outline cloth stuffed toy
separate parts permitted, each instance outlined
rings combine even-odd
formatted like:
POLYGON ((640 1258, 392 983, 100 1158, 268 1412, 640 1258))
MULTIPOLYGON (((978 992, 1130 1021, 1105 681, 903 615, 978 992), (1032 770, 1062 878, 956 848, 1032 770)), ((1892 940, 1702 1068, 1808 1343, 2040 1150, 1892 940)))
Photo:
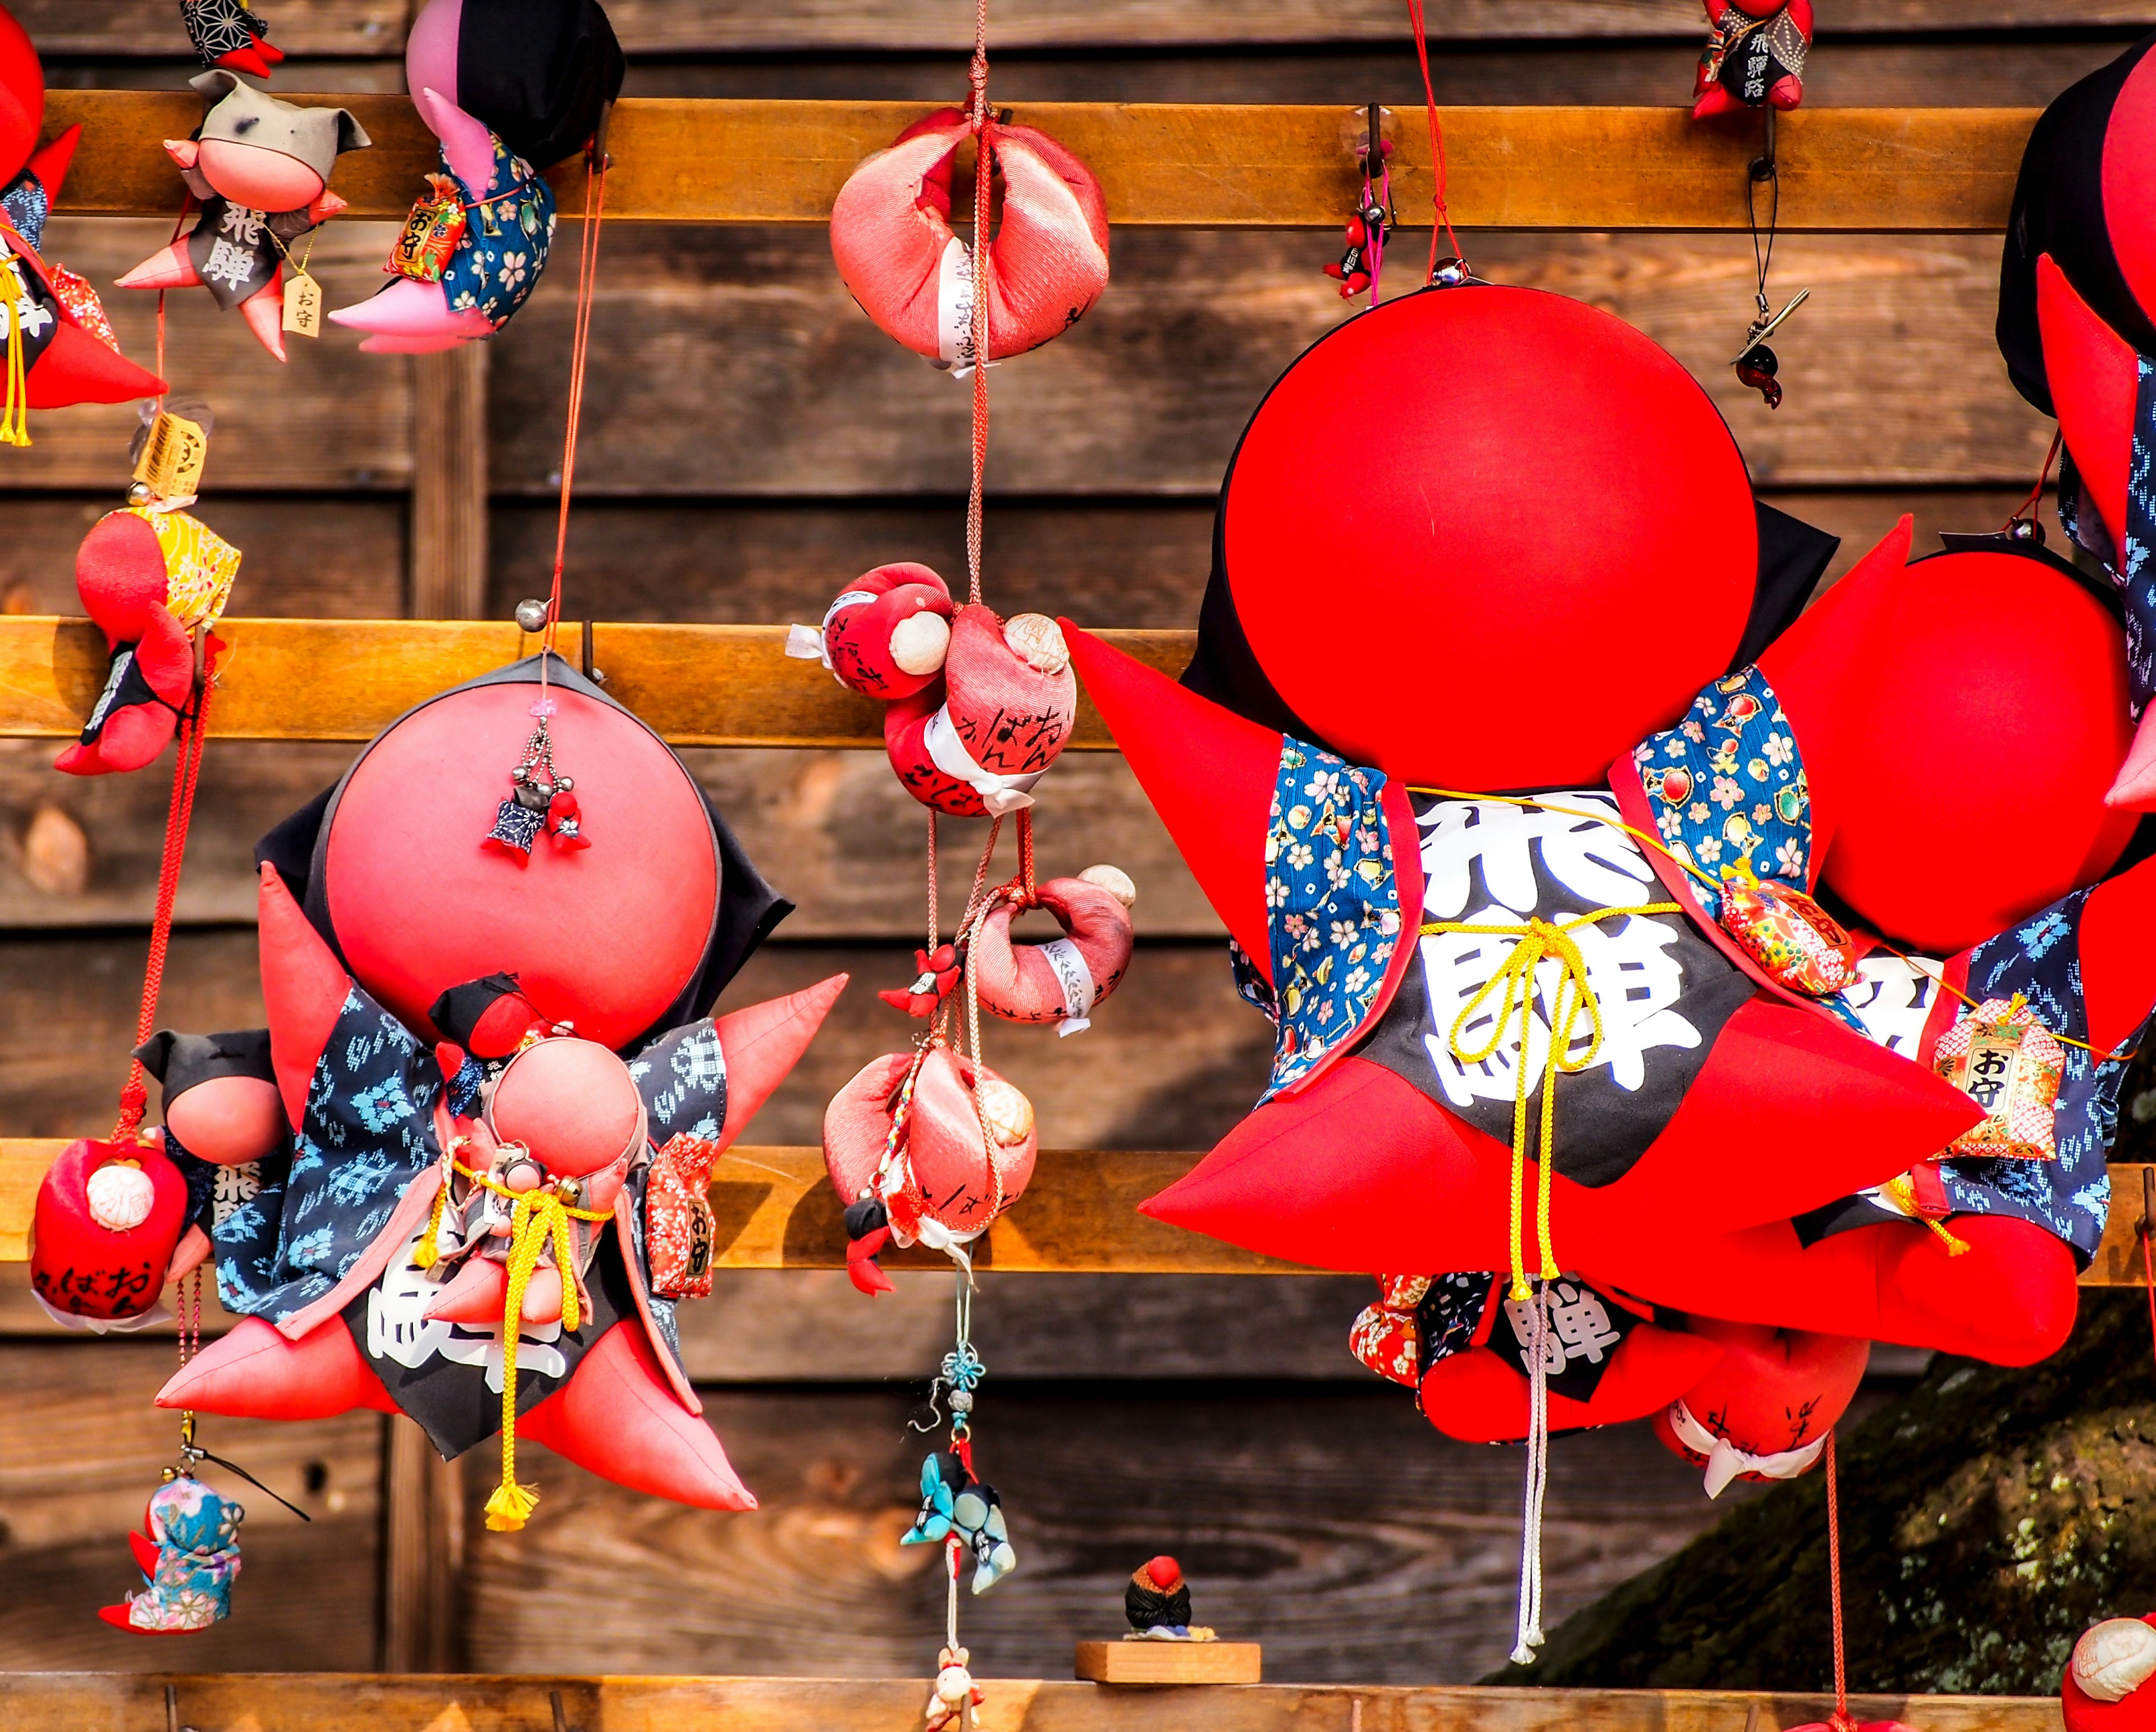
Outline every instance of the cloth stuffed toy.
POLYGON ((196 631, 212 632, 225 607, 242 558, 241 552, 185 511, 160 504, 116 510, 98 520, 77 551, 77 585, 85 611, 105 633, 110 658, 108 679, 78 740, 55 759, 55 768, 86 776, 134 771, 153 762, 169 741, 196 689, 196 631))
MULTIPOLYGON (((2060 515, 2071 538, 2109 570, 2123 600, 2134 715, 2143 718, 2156 687, 2156 567, 2147 554, 2156 543, 2156 497, 2147 481, 2156 455, 2156 62, 2153 34, 2067 90, 2048 107, 2032 133, 2020 171, 2002 264, 1997 337, 2015 385, 2036 408, 2057 417, 2067 456, 2059 489, 2060 515)), ((2112 789, 2115 802, 2142 811, 2156 805, 2156 730, 2138 738, 2112 789)))
POLYGON ((1111 865, 1096 865, 1072 878, 1049 880, 1038 885, 1035 905, 1053 916, 1064 935, 1045 944, 1014 943, 1009 932, 1014 919, 1024 911, 1017 899, 1003 899, 987 915, 968 947, 981 1007, 1006 1021, 1056 1025, 1060 1036, 1079 1033, 1089 1027, 1089 1012, 1111 993, 1129 966, 1134 951, 1134 928, 1128 911, 1137 895, 1129 876, 1111 865))
POLYGON ((1735 1479, 1779 1480, 1797 1478, 1817 1463, 1830 1433, 1854 1399, 1869 1361, 1870 1343, 1864 1340, 1697 1319, 1689 1325, 1698 1339, 1718 1344, 1724 1351, 1716 1366, 1655 1418, 1654 1431, 1665 1447, 1704 1469, 1704 1489, 1714 1499, 1735 1479))
POLYGON ((346 110, 297 106, 268 95, 221 68, 199 74, 190 82, 210 105, 195 138, 166 141, 166 147, 202 213, 192 230, 117 279, 121 288, 146 290, 205 286, 224 311, 238 309, 261 346, 284 362, 284 266, 294 243, 345 208, 346 201, 327 187, 339 155, 371 145, 364 130, 346 110))
POLYGON ((856 580, 831 603, 821 628, 793 626, 786 653, 800 659, 818 658, 848 688, 886 701, 885 736, 888 759, 901 782, 923 805, 958 817, 1000 816, 1032 805, 1031 790, 1064 749, 1075 724, 1076 690, 1067 646, 1055 622, 1040 614, 1020 614, 1006 621, 983 603, 957 607, 939 575, 923 565, 904 563, 876 568, 856 580))
POLYGON ((161 1030, 134 1053, 163 1090, 161 1146, 179 1167, 189 1191, 186 1221, 167 1273, 168 1282, 189 1274, 208 1258, 216 1227, 254 1201, 259 1189, 264 1163, 283 1152, 290 1135, 265 1028, 197 1035, 161 1030))
POLYGON ((167 1315, 158 1303, 192 1205, 187 1179, 154 1135, 127 1143, 84 1138, 68 1144, 40 1180, 32 1220, 30 1253, 32 1290, 47 1314, 66 1327, 100 1331, 141 1328, 167 1315))
POLYGON ((409 1413, 448 1458, 501 1432, 504 1481, 490 1504, 490 1525, 520 1526, 533 1496, 514 1472, 518 1436, 627 1486, 710 1509, 751 1508, 680 1366, 673 1314, 678 1297, 707 1289, 714 1226, 701 1191, 711 1166, 804 1050, 845 977, 712 1020, 708 1006, 789 906, 765 884, 679 759, 648 729, 556 657, 525 660, 423 703, 378 735, 340 782, 263 841, 260 935, 271 1064, 292 1135, 249 1200, 213 1229, 219 1299, 246 1320, 194 1358, 159 1394, 162 1406, 267 1418, 321 1417, 360 1406, 409 1413), (580 795, 583 848, 536 843, 524 864, 484 845, 534 757, 557 758, 580 795))
POLYGON ((0 343, 6 350, 4 383, 0 383, 0 443, 27 443, 26 411, 88 402, 118 402, 163 394, 164 382, 122 357, 99 299, 86 280, 39 257, 45 227, 81 133, 75 126, 40 146, 45 85, 40 61, 27 33, 10 14, 0 8, 0 343))
POLYGON ((252 8, 249 0, 179 0, 182 18, 192 44, 204 66, 267 79, 285 55, 269 41, 267 27, 252 8))
POLYGON ((1694 117, 1700 118, 1762 106, 1791 110, 1802 102, 1804 73, 1815 30, 1811 0, 1789 0, 1777 8, 1753 14, 1727 0, 1704 0, 1710 32, 1696 69, 1694 117))
MULTIPOLYGON (((1529 1435, 1532 1331, 1528 1305, 1506 1299, 1504 1276, 1492 1271, 1432 1276, 1378 1277, 1380 1299, 1358 1315, 1350 1332, 1350 1350, 1369 1370, 1416 1391, 1419 1407, 1436 1430, 1463 1442, 1519 1442, 1529 1435)), ((1548 1429, 1553 1432, 1638 1419, 1661 1412, 1722 1360, 1723 1348, 1712 1338, 1687 1331, 1647 1307, 1568 1276, 1552 1284, 1551 1329, 1546 1345, 1548 1429)))
POLYGON ((398 279, 365 302, 330 313, 331 320, 372 334, 362 347, 370 352, 426 353, 492 336, 531 296, 549 258, 557 220, 554 196, 541 172, 596 138, 604 109, 619 95, 626 63, 604 13, 594 0, 428 0, 411 27, 406 55, 408 87, 423 121, 440 142, 441 168, 416 205, 385 270, 398 279))
POLYGON ((229 1616, 232 1586, 242 1565, 238 1530, 245 1515, 244 1507, 184 1473, 166 1482, 148 1500, 144 1523, 146 1535, 130 1534, 131 1545, 146 1585, 119 1605, 100 1608, 100 1617, 109 1623, 141 1633, 178 1634, 200 1631, 229 1616))
MULTIPOLYGON (((973 131, 967 113, 947 107, 921 119, 853 172, 834 200, 829 230, 834 258, 846 288, 878 328, 937 366, 964 377, 973 365, 973 278, 971 248, 952 232, 953 168, 957 152, 973 131)), ((988 146, 1003 180, 1002 213, 992 238, 988 333, 988 355, 998 360, 1038 347, 1075 324, 1105 289, 1108 276, 1109 228, 1101 189, 1086 165, 1050 136, 1029 126, 993 125, 988 146)))
MULTIPOLYGON (((2156 1005, 2156 945, 2149 938, 2156 871, 2147 863, 2108 877, 2130 838, 2129 815, 2105 807, 2102 789, 2129 728, 2117 594, 2037 549, 1944 554, 1905 566, 1907 522, 1761 658, 1757 669, 1810 790, 1810 833, 1776 837, 1796 846, 1783 870, 1832 892, 1851 920, 1860 978, 1820 1002, 1852 1018, 1881 1048, 1969 1086, 1990 1109, 1978 1130, 1951 1139, 1896 1178, 1785 1222, 1687 1240, 1682 1257, 1661 1260, 1618 1245, 1589 1265, 1594 1274, 1661 1303, 1742 1319, 1940 1349, 2005 1363, 2029 1363, 2056 1350, 2076 1315, 2077 1272, 2092 1258, 2108 1214, 2107 1150, 2115 1134, 2123 1061, 2156 1005), (1874 796, 1866 742, 1891 737, 1910 763, 1945 763, 1979 740, 1999 744, 1981 801, 1949 792, 1948 777, 1902 777, 1874 796), (1979 1040, 2004 1089, 1983 1089, 1968 1063, 1979 1040), (2034 1121, 2027 1136, 1995 1134, 2017 1107, 2034 1121), (1940 960, 1878 946, 1879 930, 1940 960), (1956 874, 1930 864, 1943 858, 1982 863, 1956 874)), ((1612 776, 1625 812, 1680 848, 1696 848, 1703 826, 1667 796, 1702 749, 1680 730, 1652 739, 1612 776)), ((1703 697, 1701 733, 1720 739, 1723 696, 1703 697)), ((1694 902, 1690 879, 1671 894, 1694 902)))
POLYGON ((2143 1732, 2156 1717, 2156 1691, 2143 1689, 2156 1667, 2156 1614, 2138 1618, 2107 1618, 2091 1627, 2077 1639, 2061 1679, 2061 1704, 2066 1732, 2143 1732))
POLYGON ((1069 627, 1075 665, 1236 945, 1239 985, 1276 1021, 1276 1067, 1259 1108, 1188 1176, 1144 1207, 1157 1217, 1302 1263, 1349 1270, 1576 1269, 1592 1276, 1602 1249, 1652 1246, 1785 1218, 1908 1170, 1981 1116, 1968 1097, 1771 981, 1757 962, 1675 904, 1602 779, 1645 734, 1677 724, 1700 687, 1748 666, 1803 601, 1828 556, 1819 538, 1756 505, 1731 436, 1699 387, 1661 351, 1607 314, 1538 291, 1470 285, 1399 298, 1335 329, 1289 369, 1246 429, 1224 489, 1198 654, 1181 687, 1069 627), (1308 571, 1326 569, 1327 617, 1354 622, 1429 619, 1430 632, 1356 631, 1341 657, 1312 655, 1308 571), (1759 1145, 1804 1150, 1803 1161, 1742 1162, 1742 1182, 1702 1182, 1759 1145), (1476 790, 1568 790, 1525 805, 1476 790), (1363 383, 1373 377, 1416 382, 1373 401, 1363 383))

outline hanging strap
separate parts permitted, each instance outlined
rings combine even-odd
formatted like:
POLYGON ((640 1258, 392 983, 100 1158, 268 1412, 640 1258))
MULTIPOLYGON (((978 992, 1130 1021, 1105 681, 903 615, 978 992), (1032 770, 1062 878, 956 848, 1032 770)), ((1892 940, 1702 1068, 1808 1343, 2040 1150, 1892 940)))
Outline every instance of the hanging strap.
MULTIPOLYGON (((154 1034, 162 975, 167 960, 181 869, 198 781, 216 658, 224 646, 214 636, 205 638, 204 661, 193 704, 180 716, 173 790, 168 814, 135 1043, 139 1048, 154 1034)), ((136 1144, 146 1105, 146 1087, 142 1061, 134 1058, 121 1094, 121 1111, 110 1139, 116 1144, 136 1144)))

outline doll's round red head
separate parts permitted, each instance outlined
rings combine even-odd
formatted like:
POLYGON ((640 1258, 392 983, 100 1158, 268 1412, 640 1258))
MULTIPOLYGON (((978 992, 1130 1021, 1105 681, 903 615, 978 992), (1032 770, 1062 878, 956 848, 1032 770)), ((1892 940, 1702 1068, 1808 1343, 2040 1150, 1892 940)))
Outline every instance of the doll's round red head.
POLYGON ((319 812, 311 808, 266 839, 259 851, 293 879, 305 879, 305 908, 360 984, 413 1030, 437 1036, 429 1009, 448 989, 506 974, 540 1019, 617 1050, 653 1030, 702 1014, 725 977, 786 910, 740 854, 682 762, 650 729, 555 658, 548 689, 553 772, 573 783, 578 834, 572 839, 540 830, 526 856, 484 845, 534 730, 537 658, 433 698, 398 719, 367 749, 319 812))
POLYGON ((1746 1457, 1776 1471, 1768 1475, 1746 1467, 1732 1478, 1789 1477, 1810 1463, 1784 1459, 1820 1443, 1846 1410, 1859 1387, 1868 1360, 1870 1343, 1861 1339, 1695 1317, 1686 1325, 1691 1333, 1722 1345, 1724 1355, 1712 1369, 1654 1423, 1664 1446, 1697 1464, 1708 1464, 1713 1440, 1723 1441, 1746 1457))
POLYGON ((1728 669, 1748 634, 1761 569, 1758 523, 1743 459, 1703 390, 1668 353, 1613 315, 1553 293, 1486 285, 1424 291, 1384 305, 1340 326, 1306 352, 1275 386, 1246 428, 1222 491, 1199 658, 1187 683, 1245 714, 1418 782, 1476 790, 1577 785, 1598 781, 1617 755, 1678 716, 1704 684, 1728 669), (1264 688, 1271 703, 1237 700, 1264 688))
POLYGON ((0 191, 21 171, 36 146, 43 121, 45 86, 40 60, 27 32, 4 8, 0 8, 0 191))

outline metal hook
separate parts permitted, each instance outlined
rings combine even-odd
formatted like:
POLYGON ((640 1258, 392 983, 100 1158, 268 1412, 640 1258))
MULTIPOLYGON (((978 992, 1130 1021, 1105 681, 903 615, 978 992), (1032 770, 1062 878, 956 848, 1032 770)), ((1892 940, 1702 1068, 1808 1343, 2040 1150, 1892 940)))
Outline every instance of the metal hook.
POLYGON ((166 1715, 167 1732, 196 1732, 196 1729, 182 1724, 179 1718, 177 1686, 168 1683, 163 1687, 166 1715))
POLYGON ((593 622, 588 618, 582 623, 582 674, 595 684, 603 685, 605 679, 603 674, 594 666, 593 655, 594 636, 593 622))
POLYGON ((554 1688, 550 1692, 553 1732, 578 1732, 578 1729, 571 1727, 567 1719, 562 1693, 559 1688, 554 1688))
POLYGON ((1366 105, 1367 129, 1363 156, 1365 177, 1374 183, 1381 180, 1385 172, 1384 152, 1382 132, 1381 105, 1373 100, 1366 105))
POLYGON ((2156 1236, 2156 1167, 2144 1166, 2142 1170, 2143 1206, 2142 1218, 2136 1228, 2137 1238, 2145 1240, 2156 1236))

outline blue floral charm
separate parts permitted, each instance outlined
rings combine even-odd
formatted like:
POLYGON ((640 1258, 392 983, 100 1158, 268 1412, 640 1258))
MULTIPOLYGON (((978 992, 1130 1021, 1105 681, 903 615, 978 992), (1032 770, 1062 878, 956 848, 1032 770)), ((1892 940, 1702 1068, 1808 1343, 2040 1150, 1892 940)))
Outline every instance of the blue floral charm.
POLYGON ((901 1539, 903 1545, 936 1543, 955 1535, 972 1553, 975 1565, 970 1591, 979 1594, 1015 1568, 1016 1560, 999 1498, 993 1488, 975 1479, 956 1452, 938 1452, 925 1458, 921 1474, 921 1506, 910 1530, 901 1539))
POLYGON ((144 1633, 183 1633, 203 1630, 229 1616, 231 1588, 241 1565, 238 1530, 245 1510, 186 1473, 180 1473, 164 1484, 151 1497, 145 1516, 149 1536, 131 1535, 137 1560, 143 1569, 145 1586, 120 1605, 101 1608, 100 1615, 106 1622, 144 1633))

